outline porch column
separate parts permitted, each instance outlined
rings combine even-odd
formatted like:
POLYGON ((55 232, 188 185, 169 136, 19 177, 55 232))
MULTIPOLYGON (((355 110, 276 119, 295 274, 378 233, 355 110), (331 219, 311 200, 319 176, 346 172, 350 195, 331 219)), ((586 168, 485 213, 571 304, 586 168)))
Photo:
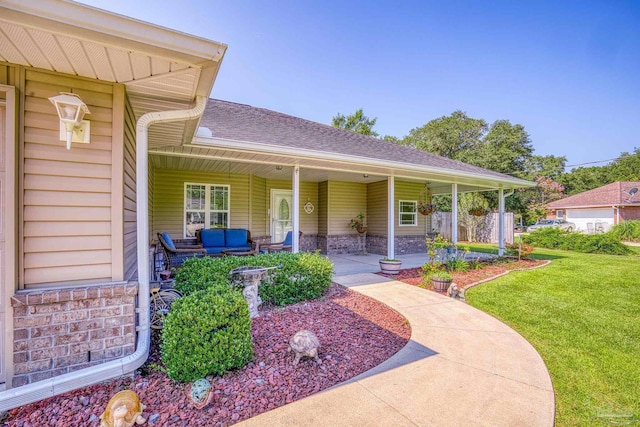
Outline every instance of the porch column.
POLYGON ((458 189, 457 183, 452 183, 452 211, 451 216, 452 214, 451 227, 452 227, 451 234, 451 240, 453 244, 457 244, 458 240, 458 192, 457 187, 458 189))
POLYGON ((292 173, 292 218, 293 222, 292 239, 292 252, 295 253, 299 252, 299 213, 300 205, 299 201, 300 199, 299 170, 299 166, 294 166, 292 173))
POLYGON ((499 201, 498 224, 498 229, 499 251, 498 255, 503 257, 504 253, 505 240, 504 225, 505 203, 504 190, 503 188, 499 188, 499 201))
POLYGON ((395 181, 393 176, 388 176, 388 209, 387 216, 388 220, 387 227, 387 258, 391 259, 395 259, 395 200, 394 183, 395 181))

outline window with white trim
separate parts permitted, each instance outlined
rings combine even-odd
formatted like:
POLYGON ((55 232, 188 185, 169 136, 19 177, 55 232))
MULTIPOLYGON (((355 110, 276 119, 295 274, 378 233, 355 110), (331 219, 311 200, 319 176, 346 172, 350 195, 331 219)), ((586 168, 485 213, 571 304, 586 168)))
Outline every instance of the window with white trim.
POLYGON ((556 218, 558 219, 562 219, 560 220, 564 219, 564 210, 557 210, 556 213, 556 218))
POLYGON ((399 211, 398 215, 399 221, 399 226, 417 226, 417 201, 413 201, 399 200, 399 211))
POLYGON ((184 238, 195 237, 196 231, 203 228, 228 228, 229 224, 229 198, 230 190, 229 185, 189 183, 185 183, 184 216, 184 238))

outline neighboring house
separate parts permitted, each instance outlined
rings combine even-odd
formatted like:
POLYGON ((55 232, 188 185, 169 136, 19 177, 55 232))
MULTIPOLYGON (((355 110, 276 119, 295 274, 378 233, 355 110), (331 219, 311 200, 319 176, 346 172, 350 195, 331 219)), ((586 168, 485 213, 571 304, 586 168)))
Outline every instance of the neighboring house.
MULTIPOLYGON (((405 147, 263 109, 208 99, 227 46, 77 3, 58 0, 4 0, 0 5, 0 227, 0 380, 8 390, 0 393, 0 411, 131 372, 147 360, 149 345, 149 283, 152 275, 155 232, 168 231, 175 239, 189 239, 201 225, 246 228, 258 239, 279 240, 288 228, 294 231, 293 249, 319 249, 326 253, 350 251, 358 238, 348 221, 360 212, 366 213, 369 251, 389 255, 422 249, 429 218, 416 213, 417 197, 427 184, 433 194, 451 194, 455 203, 460 192, 497 190, 504 214, 504 191, 534 185, 522 180, 405 147), (68 151, 65 130, 50 99, 63 92, 76 93, 88 107, 89 143, 72 142, 68 151), (301 242, 296 231, 305 232, 301 242)), ((457 240, 454 214, 452 240, 457 240)))
POLYGON ((585 232, 605 231, 624 220, 640 219, 640 181, 619 181, 562 199, 548 204, 549 213, 548 218, 564 219, 575 224, 577 230, 585 232))

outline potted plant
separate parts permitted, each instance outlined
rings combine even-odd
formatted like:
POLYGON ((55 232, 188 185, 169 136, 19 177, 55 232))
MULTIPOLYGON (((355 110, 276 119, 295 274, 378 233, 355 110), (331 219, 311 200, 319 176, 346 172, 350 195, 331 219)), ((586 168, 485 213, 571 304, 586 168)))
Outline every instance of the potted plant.
POLYGON ((473 207, 469 209, 468 212, 470 215, 479 217, 485 215, 486 215, 487 211, 483 208, 479 207, 473 207))
POLYGON ((423 203, 419 202, 417 206, 418 212, 419 212, 423 215, 428 215, 434 213, 436 210, 436 206, 435 204, 427 203, 423 203))
POLYGON ((364 224, 365 220, 365 216, 363 212, 360 212, 358 215, 350 220, 350 227, 354 229, 359 233, 363 233, 367 231, 367 226, 364 224))
POLYGON ((434 213, 436 210, 436 205, 432 203, 432 197, 431 190, 425 185, 418 198, 417 209, 422 215, 428 215, 434 213))
POLYGON ((442 270, 438 270, 431 274, 431 281, 433 285, 435 291, 442 292, 446 292, 452 282, 453 278, 451 274, 446 271, 442 270))
POLYGON ((393 275, 398 274, 401 268, 402 262, 401 260, 395 259, 384 258, 379 260, 380 270, 381 268, 382 273, 389 274, 393 275))

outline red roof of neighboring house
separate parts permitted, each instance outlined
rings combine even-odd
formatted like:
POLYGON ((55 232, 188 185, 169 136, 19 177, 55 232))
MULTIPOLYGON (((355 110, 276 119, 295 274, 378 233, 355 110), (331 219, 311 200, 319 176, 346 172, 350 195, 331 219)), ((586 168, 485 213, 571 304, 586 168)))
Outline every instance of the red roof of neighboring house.
POLYGON ((547 208, 555 209, 584 207, 615 206, 622 205, 631 205, 640 206, 640 181, 620 181, 590 190, 559 200, 549 203, 547 208), (630 191, 633 187, 637 189, 635 194, 630 195, 630 191))

